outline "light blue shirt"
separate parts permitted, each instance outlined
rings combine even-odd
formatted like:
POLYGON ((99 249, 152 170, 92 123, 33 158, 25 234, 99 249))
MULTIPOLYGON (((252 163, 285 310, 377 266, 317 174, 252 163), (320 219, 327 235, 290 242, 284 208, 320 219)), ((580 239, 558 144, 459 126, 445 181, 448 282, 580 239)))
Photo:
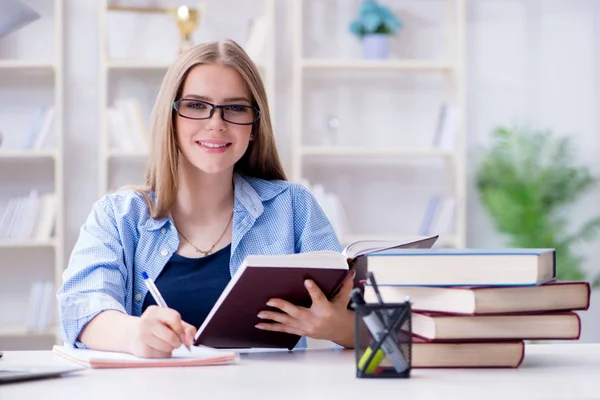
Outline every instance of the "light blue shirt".
MULTIPOLYGON (((106 195, 95 203, 80 231, 80 235, 72 252, 67 269, 63 272, 63 283, 57 294, 59 307, 61 336, 65 343, 77 347, 86 348, 77 338, 85 325, 100 312, 106 310, 116 310, 139 317, 147 289, 141 277, 142 270, 146 271, 151 279, 156 279, 166 264, 179 247, 179 237, 170 216, 159 220, 152 219, 144 197, 133 189, 106 195)), ((321 250, 341 251, 341 245, 330 222, 316 200, 308 190, 299 184, 286 181, 268 181, 234 174, 234 209, 230 263, 229 267, 232 277, 247 255, 256 254, 287 254, 321 250)), ((297 347, 306 347, 306 338, 302 338, 297 347)))

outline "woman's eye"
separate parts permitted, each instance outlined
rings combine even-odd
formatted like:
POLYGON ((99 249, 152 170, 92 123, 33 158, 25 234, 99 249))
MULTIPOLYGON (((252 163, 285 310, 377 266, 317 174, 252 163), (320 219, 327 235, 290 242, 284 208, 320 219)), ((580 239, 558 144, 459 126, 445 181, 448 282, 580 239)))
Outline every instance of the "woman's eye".
POLYGON ((186 107, 189 108, 198 109, 202 109, 206 107, 204 104, 200 103, 188 103, 186 107))
POLYGON ((241 105, 231 105, 226 108, 229 110, 235 112, 246 112, 248 109, 248 107, 241 105))

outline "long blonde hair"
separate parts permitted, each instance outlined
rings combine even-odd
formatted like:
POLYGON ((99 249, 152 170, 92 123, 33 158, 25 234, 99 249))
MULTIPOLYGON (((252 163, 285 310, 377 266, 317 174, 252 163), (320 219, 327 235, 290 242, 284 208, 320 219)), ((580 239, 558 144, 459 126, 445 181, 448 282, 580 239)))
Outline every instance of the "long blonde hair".
POLYGON ((215 64, 232 67, 241 75, 250 93, 252 103, 260 109, 260 118, 252 128, 253 138, 246 152, 233 168, 242 175, 270 180, 287 180, 280 160, 275 142, 266 93, 259 71, 247 54, 237 43, 231 40, 223 40, 196 45, 182 53, 167 71, 164 77, 152 112, 150 133, 152 142, 146 176, 146 186, 135 188, 146 198, 152 217, 158 219, 167 216, 176 199, 178 188, 178 165, 180 154, 176 140, 173 103, 180 95, 188 73, 194 67, 201 64, 215 64), (148 192, 155 192, 156 204, 150 199, 148 192))

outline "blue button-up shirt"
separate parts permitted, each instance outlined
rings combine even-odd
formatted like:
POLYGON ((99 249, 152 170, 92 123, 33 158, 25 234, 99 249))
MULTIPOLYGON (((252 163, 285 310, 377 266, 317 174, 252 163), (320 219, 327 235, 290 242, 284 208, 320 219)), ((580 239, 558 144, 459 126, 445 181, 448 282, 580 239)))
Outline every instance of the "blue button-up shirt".
MULTIPOLYGON (((179 238, 171 218, 153 219, 143 196, 133 189, 106 195, 94 204, 92 210, 80 231, 80 235, 73 249, 67 269, 63 272, 63 283, 57 294, 59 307, 61 336, 65 343, 76 347, 85 348, 77 339, 86 324, 100 312, 106 310, 116 310, 139 317, 147 289, 140 275, 144 269, 153 281, 179 247, 179 238)), ((321 250, 341 251, 341 245, 330 222, 313 196, 307 189, 296 183, 285 181, 268 181, 234 174, 234 209, 231 250, 229 269, 232 276, 247 256, 254 254, 287 254, 321 250)), ((306 346, 306 339, 302 338, 297 347, 306 346)))

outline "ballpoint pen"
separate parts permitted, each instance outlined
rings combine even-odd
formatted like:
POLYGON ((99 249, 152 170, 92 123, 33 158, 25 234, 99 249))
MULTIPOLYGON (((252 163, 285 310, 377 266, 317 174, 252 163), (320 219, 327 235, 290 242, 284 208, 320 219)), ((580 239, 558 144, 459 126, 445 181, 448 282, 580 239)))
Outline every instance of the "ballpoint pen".
MULTIPOLYGON (((168 307, 164 299, 158 290, 158 289, 154 283, 149 277, 145 271, 141 273, 144 280, 144 282, 148 288, 148 289, 158 306, 164 308, 168 308, 168 307)), ((187 350, 191 352, 190 346, 185 343, 182 344, 187 348, 187 350)))

